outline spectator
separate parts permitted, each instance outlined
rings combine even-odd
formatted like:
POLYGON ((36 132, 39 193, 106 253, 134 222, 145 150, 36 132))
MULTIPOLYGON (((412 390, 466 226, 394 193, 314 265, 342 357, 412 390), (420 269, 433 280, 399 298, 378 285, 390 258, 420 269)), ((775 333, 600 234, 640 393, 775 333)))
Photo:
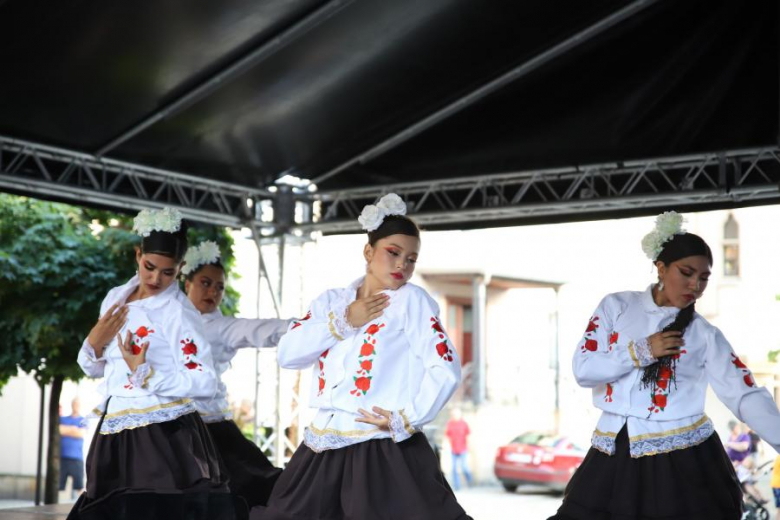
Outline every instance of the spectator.
POLYGON ((751 440, 744 425, 733 420, 728 422, 731 432, 726 445, 726 449, 729 459, 735 463, 740 463, 749 456, 751 440))
POLYGON ((469 427, 465 420, 463 420, 461 410, 456 408, 452 410, 451 417, 446 426, 445 434, 449 440, 451 446, 452 460, 452 482, 455 490, 460 490, 459 466, 464 475, 468 485, 472 484, 472 477, 468 468, 467 455, 467 438, 470 433, 469 427))
POLYGON ((72 412, 70 416, 60 416, 60 423, 59 428, 61 440, 59 491, 65 490, 68 476, 72 477, 72 498, 77 498, 84 489, 84 468, 83 447, 86 428, 85 419, 80 414, 80 404, 78 398, 72 400, 72 412))
POLYGON ((751 458, 753 463, 753 467, 758 467, 760 455, 762 451, 761 446, 761 439, 752 429, 748 428, 747 432, 750 439, 750 444, 748 458, 751 458))

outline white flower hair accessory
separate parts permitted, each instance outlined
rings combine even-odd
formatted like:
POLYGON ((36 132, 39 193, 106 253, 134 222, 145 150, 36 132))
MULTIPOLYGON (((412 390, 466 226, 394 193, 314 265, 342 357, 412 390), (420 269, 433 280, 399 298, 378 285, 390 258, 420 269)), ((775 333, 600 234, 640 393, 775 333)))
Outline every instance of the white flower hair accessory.
POLYGON ((364 230, 371 232, 377 229, 382 223, 387 215, 406 215, 407 207, 402 198, 393 192, 382 197, 376 205, 368 205, 364 207, 358 220, 364 230))
POLYGON ((181 271, 185 276, 188 275, 202 265, 213 264, 219 261, 221 255, 218 245, 212 241, 203 241, 200 245, 190 247, 185 254, 184 259, 185 264, 181 271))
POLYGON ((181 227, 182 216, 180 211, 174 208, 166 207, 161 210, 149 209, 142 210, 134 219, 133 229, 139 236, 148 237, 154 231, 158 231, 172 233, 179 231, 181 227))
POLYGON ((685 220, 683 216, 673 211, 669 211, 657 216, 655 222, 655 228, 642 239, 642 248, 647 257, 655 262, 663 249, 663 245, 675 235, 687 233, 682 227, 685 220))

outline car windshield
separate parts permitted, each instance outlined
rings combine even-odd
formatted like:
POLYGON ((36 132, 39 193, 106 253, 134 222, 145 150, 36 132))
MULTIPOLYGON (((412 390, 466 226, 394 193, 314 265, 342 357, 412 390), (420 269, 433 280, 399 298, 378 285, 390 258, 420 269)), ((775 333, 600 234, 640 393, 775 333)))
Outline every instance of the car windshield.
POLYGON ((512 442, 514 444, 523 444, 534 445, 544 447, 556 447, 565 440, 547 433, 537 432, 527 432, 515 438, 512 442))

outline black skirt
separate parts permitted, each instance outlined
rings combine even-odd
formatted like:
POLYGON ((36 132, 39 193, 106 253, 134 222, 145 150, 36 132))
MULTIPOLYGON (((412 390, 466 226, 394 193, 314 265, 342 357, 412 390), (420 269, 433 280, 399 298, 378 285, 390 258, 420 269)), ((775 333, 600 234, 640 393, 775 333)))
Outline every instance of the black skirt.
POLYGON ((245 502, 248 508, 266 504, 273 488, 282 471, 274 466, 257 446, 245 437, 233 421, 226 420, 214 423, 205 423, 208 429, 215 445, 227 470, 231 492, 245 502))
POLYGON ((624 425, 617 437, 615 455, 610 456, 591 448, 566 488, 563 502, 556 515, 548 520, 739 520, 742 516, 742 493, 733 467, 726 454, 718 435, 714 434, 701 444, 667 453, 637 458, 630 458, 627 429, 624 425))
POLYGON ((435 454, 422 433, 417 433, 407 440, 397 444, 390 439, 369 440, 343 448, 316 453, 303 444, 296 451, 274 488, 267 507, 254 507, 249 518, 254 520, 470 520, 456 499, 439 468, 435 454))
POLYGON ((169 421, 121 431, 115 434, 101 435, 99 425, 91 444, 87 458, 87 487, 70 512, 67 520, 120 520, 124 519, 161 520, 185 519, 200 520, 235 520, 233 500, 230 494, 226 475, 207 429, 197 413, 193 412, 169 421))

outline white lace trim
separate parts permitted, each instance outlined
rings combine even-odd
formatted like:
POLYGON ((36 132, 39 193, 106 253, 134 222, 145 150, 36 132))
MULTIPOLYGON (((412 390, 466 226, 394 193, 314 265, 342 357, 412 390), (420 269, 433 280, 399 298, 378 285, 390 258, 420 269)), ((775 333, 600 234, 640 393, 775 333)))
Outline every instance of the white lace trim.
POLYGON ((658 361, 652 354, 651 348, 646 338, 644 338, 634 343, 635 349, 636 354, 639 362, 639 365, 643 367, 648 366, 658 361))
POLYGON ((340 340, 357 332, 360 329, 357 327, 353 327, 349 322, 346 317, 348 309, 348 305, 344 304, 344 302, 340 302, 334 310, 329 314, 330 322, 337 332, 340 340))
POLYGON ((147 363, 143 363, 136 368, 135 372, 129 375, 128 379, 131 385, 141 388, 147 388, 148 384, 148 381, 152 376, 154 372, 151 366, 147 363))
POLYGON ((314 452, 318 453, 329 450, 344 448, 363 441, 365 437, 371 436, 377 432, 376 430, 367 430, 365 436, 350 436, 340 435, 336 433, 328 432, 321 434, 314 433, 310 428, 306 428, 304 434, 304 444, 314 452))
POLYGON ((710 420, 706 419, 704 423, 692 429, 661 437, 644 438, 637 440, 629 440, 631 457, 636 458, 664 453, 687 448, 697 445, 707 440, 714 432, 714 428, 710 420))
POLYGON ((416 432, 409 423, 407 418, 404 414, 403 410, 396 412, 392 412, 389 424, 389 428, 393 439, 396 443, 401 442, 411 437, 416 432))
POLYGON ((150 424, 170 421, 187 414, 196 411, 195 407, 191 400, 187 399, 182 402, 178 401, 170 404, 175 406, 154 407, 153 411, 147 412, 143 410, 137 410, 138 413, 133 413, 119 412, 107 415, 103 422, 100 430, 100 434, 113 434, 118 433, 124 430, 146 426, 150 424))
POLYGON ((606 434, 603 433, 598 430, 595 430, 592 436, 591 443, 594 448, 601 452, 611 456, 615 454, 615 443, 616 435, 606 434))
POLYGON ((90 361, 97 363, 101 361, 105 361, 105 358, 98 358, 94 349, 87 339, 82 343, 82 351, 84 351, 90 361))

